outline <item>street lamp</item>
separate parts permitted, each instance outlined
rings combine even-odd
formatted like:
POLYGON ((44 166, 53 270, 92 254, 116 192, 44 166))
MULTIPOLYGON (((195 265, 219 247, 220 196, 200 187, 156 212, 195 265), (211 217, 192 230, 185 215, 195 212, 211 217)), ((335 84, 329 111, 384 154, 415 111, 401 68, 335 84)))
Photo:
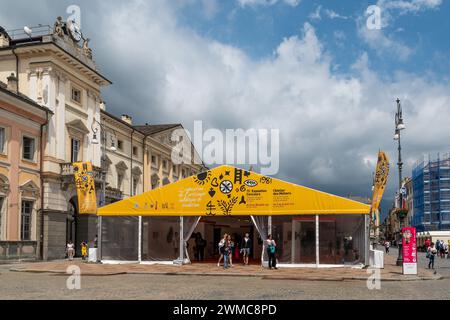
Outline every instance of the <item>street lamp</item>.
MULTIPOLYGON (((101 169, 102 184, 101 191, 101 197, 100 206, 104 206, 106 203, 106 176, 107 172, 106 163, 106 156, 107 134, 104 125, 94 118, 91 128, 93 133, 93 137, 91 143, 95 145, 99 143, 97 136, 99 129, 101 130, 100 135, 102 143, 101 169), (99 127, 93 127, 96 123, 99 127)), ((102 217, 98 215, 97 220, 97 237, 98 246, 97 259, 100 263, 102 255, 102 217)), ((111 144, 110 150, 114 152, 117 150, 114 143, 114 139, 112 139, 111 144)), ((112 129, 114 136, 116 136, 115 132, 112 129)))
POLYGON ((401 102, 400 104, 400 99, 397 99, 397 111, 395 117, 395 129, 394 140, 398 142, 398 162, 397 162, 399 173, 399 207, 397 213, 399 221, 399 227, 400 229, 398 239, 399 239, 398 244, 398 251, 397 266, 403 266, 402 243, 402 239, 401 232, 403 225, 404 214, 403 210, 403 202, 401 188, 402 190, 402 168, 403 164, 401 156, 401 131, 406 128, 403 120, 401 102))

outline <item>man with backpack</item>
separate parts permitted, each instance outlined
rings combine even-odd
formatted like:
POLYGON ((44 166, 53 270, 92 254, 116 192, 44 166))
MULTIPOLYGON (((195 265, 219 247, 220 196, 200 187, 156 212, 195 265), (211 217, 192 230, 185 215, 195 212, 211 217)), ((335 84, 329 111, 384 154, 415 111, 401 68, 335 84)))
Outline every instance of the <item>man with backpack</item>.
POLYGON ((276 266, 276 244, 274 240, 272 239, 272 235, 268 235, 268 239, 266 241, 268 257, 269 257, 269 269, 278 269, 276 266))

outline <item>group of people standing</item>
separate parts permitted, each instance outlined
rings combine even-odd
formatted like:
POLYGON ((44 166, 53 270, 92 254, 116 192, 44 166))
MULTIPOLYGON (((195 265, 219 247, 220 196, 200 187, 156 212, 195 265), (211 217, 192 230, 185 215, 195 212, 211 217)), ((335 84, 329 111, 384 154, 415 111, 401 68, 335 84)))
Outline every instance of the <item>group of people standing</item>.
MULTIPOLYGON (((69 240, 67 244, 66 245, 66 255, 69 261, 73 261, 73 260, 75 256, 75 245, 72 240, 69 240)), ((81 251, 81 257, 83 261, 87 260, 88 258, 88 245, 86 241, 82 241, 80 245, 81 251)), ((94 248, 97 248, 98 237, 96 234, 94 241, 94 248)))
MULTIPOLYGON (((241 253, 243 260, 243 265, 249 265, 249 259, 251 252, 253 244, 248 232, 246 233, 238 247, 236 245, 232 238, 230 234, 224 234, 224 236, 218 244, 220 256, 218 262, 218 268, 222 260, 222 258, 224 262, 223 266, 225 270, 233 266, 233 254, 238 257, 241 253)), ((271 235, 269 235, 266 241, 266 245, 269 262, 269 269, 277 269, 276 264, 276 244, 271 235)))
POLYGON ((443 240, 437 240, 436 243, 432 242, 428 238, 425 242, 426 254, 426 258, 430 259, 429 260, 428 267, 430 269, 434 269, 434 265, 436 256, 438 256, 442 259, 444 259, 447 255, 447 258, 450 258, 449 249, 449 244, 444 242, 443 240))

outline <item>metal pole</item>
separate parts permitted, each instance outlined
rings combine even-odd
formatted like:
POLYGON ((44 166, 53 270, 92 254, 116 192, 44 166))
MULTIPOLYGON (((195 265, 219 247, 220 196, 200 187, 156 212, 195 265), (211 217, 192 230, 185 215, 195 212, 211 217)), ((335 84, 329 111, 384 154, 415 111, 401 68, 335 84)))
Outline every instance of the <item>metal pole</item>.
POLYGON ((296 250, 295 246, 296 238, 296 225, 297 221, 293 219, 292 220, 292 228, 291 233, 292 231, 291 248, 291 263, 294 264, 295 262, 295 254, 296 250))
POLYGON ((138 260, 140 264, 142 260, 142 216, 139 216, 138 236, 138 260))
MULTIPOLYGON (((364 239, 365 244, 363 245, 365 246, 364 253, 365 251, 364 258, 364 263, 366 266, 370 264, 369 261, 370 257, 369 259, 370 239, 369 235, 370 233, 370 219, 372 219, 368 216, 365 216, 364 219, 364 239)), ((376 248, 374 244, 373 249, 374 251, 376 248)))
MULTIPOLYGON (((401 155, 401 130, 398 130, 398 164, 397 162, 399 173, 399 209, 401 210, 403 209, 402 188, 402 164, 403 166, 401 155)), ((398 219, 399 217, 399 224, 398 245, 398 256, 396 264, 398 266, 403 266, 402 239, 402 235, 401 235, 403 224, 403 215, 404 214, 400 213, 398 219)), ((401 112, 400 101, 401 100, 397 99, 397 118, 402 121, 401 112)))
POLYGON ((320 254, 319 247, 319 227, 320 223, 319 219, 319 215, 316 215, 315 219, 316 233, 315 245, 316 259, 316 267, 318 268, 320 263, 319 254, 320 254))
POLYGON ((180 230, 179 235, 180 243, 179 247, 180 253, 180 257, 179 259, 182 265, 184 262, 184 253, 185 247, 184 236, 184 217, 182 216, 180 216, 180 230))
MULTIPOLYGON (((102 176, 102 206, 106 206, 106 170, 105 166, 106 154, 106 144, 107 140, 106 136, 106 132, 105 132, 102 124, 100 124, 102 140, 102 154, 101 158, 102 176)), ((102 258, 102 216, 98 216, 97 231, 98 240, 97 257, 98 262, 101 262, 102 258)))
POLYGON ((272 216, 268 216, 268 235, 272 235, 273 237, 272 232, 272 216))

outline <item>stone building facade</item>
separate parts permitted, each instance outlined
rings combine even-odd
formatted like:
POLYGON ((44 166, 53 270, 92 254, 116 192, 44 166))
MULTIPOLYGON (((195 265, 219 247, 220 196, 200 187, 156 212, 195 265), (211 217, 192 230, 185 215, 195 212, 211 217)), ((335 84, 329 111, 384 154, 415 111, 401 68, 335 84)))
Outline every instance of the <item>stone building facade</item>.
POLYGON ((41 241, 42 250, 36 253, 36 257, 46 260, 64 258, 65 254, 65 245, 68 240, 73 240, 78 248, 80 241, 92 242, 97 232, 97 216, 78 216, 76 191, 74 183, 72 163, 79 161, 90 161, 93 165, 99 203, 104 200, 101 191, 104 170, 106 170, 106 183, 105 202, 110 203, 160 186, 201 171, 203 166, 192 162, 177 166, 172 165, 170 156, 173 145, 164 138, 182 125, 155 125, 133 126, 131 117, 127 116, 117 117, 107 112, 101 94, 101 89, 112 84, 97 68, 88 40, 81 40, 74 36, 66 26, 57 20, 54 30, 39 30, 39 36, 31 36, 16 34, 13 38, 4 29, 0 27, 0 81, 7 82, 7 78, 12 74, 18 75, 18 94, 25 96, 41 107, 48 109, 51 114, 48 125, 44 126, 45 136, 41 168, 36 171, 42 179, 42 191, 43 207, 35 208, 37 221, 34 231, 37 241, 41 241))
POLYGON ((41 176, 40 172, 42 161, 41 154, 42 144, 41 140, 44 136, 44 128, 48 118, 52 115, 50 111, 17 92, 17 80, 15 76, 10 75, 7 84, 0 82, 0 261, 17 260, 34 260, 39 254, 42 249, 40 235, 40 210, 42 202, 41 189, 41 176))

